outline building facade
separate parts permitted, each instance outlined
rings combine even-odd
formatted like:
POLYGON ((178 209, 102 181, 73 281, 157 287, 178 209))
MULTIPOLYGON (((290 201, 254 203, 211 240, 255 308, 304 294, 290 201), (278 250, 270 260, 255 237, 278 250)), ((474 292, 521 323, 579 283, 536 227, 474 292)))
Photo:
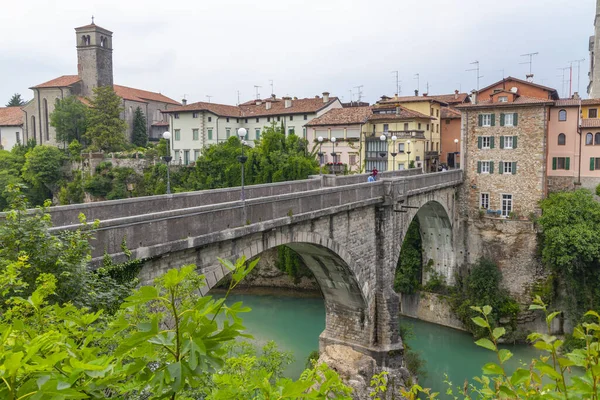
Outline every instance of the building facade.
POLYGON ((594 22, 594 35, 591 36, 589 40, 590 65, 589 72, 589 82, 587 92, 590 98, 595 98, 600 97, 600 17, 600 0, 596 0, 596 12, 594 22))
POLYGON ((470 103, 470 96, 466 93, 461 93, 456 89, 454 94, 442 95, 427 95, 448 105, 441 108, 440 135, 440 163, 444 164, 449 168, 460 168, 460 155, 459 150, 461 146, 461 125, 460 121, 461 115, 460 111, 456 109, 456 106, 470 103))
POLYGON ((33 92, 33 100, 23 106, 23 118, 24 140, 34 139, 38 144, 58 145, 54 128, 50 124, 50 117, 58 101, 69 96, 76 96, 87 105, 86 99, 93 95, 93 89, 102 86, 113 86, 115 91, 123 100, 123 111, 121 116, 128 124, 128 140, 131 136, 133 116, 136 108, 140 107, 146 116, 147 130, 150 136, 157 131, 152 127, 156 123, 164 123, 165 119, 160 111, 181 104, 161 94, 113 84, 113 67, 112 58, 113 44, 111 32, 92 23, 75 29, 76 37, 77 61, 77 75, 65 75, 30 88, 33 92))
POLYGON ((16 144, 23 144, 23 112, 19 106, 14 107, 0 107, 0 149, 5 150, 11 150, 16 144))

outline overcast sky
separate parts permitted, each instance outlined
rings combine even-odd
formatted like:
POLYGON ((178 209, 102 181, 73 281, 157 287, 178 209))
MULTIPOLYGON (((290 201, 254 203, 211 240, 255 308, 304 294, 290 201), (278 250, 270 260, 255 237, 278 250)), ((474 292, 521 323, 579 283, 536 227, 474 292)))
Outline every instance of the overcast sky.
MULTIPOLYGON (((593 32, 595 0, 384 0, 357 1, 345 0, 194 0, 97 1, 65 0, 4 1, 0 15, 0 106, 4 105, 13 93, 21 93, 26 100, 32 97, 30 87, 62 75, 77 74, 74 27, 89 24, 93 14, 97 25, 113 31, 114 83, 162 93, 179 101, 185 94, 189 102, 206 101, 209 94, 212 102, 236 104, 239 89, 242 102, 255 97, 255 85, 260 85, 261 98, 271 94, 269 79, 274 81, 274 93, 278 96, 312 97, 326 90, 346 101, 358 99, 356 86, 362 85, 363 100, 374 102, 383 94, 393 95, 396 87, 394 71, 399 71, 403 96, 412 94, 417 87, 417 74, 422 94, 429 83, 430 94, 452 93, 456 88, 466 92, 476 88, 476 72, 467 72, 474 60, 480 61, 481 88, 508 75, 524 78, 529 69, 521 53, 540 52, 532 61, 536 82, 556 88, 562 96, 562 67, 569 67, 569 61, 582 59, 580 92, 585 94, 589 67, 588 38, 593 32)), ((573 69, 573 91, 577 91, 577 70, 573 69)))

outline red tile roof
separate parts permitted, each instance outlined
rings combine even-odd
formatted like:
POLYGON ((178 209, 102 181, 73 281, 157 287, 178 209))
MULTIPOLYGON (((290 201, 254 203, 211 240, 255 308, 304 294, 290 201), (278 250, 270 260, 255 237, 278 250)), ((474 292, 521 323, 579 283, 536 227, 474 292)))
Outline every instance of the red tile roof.
POLYGON ((560 107, 580 106, 582 102, 581 99, 562 99, 555 101, 555 106, 560 107))
POLYGON ((434 98, 438 100, 449 104, 450 105, 454 105, 464 103, 468 103, 470 102, 470 98, 468 94, 469 93, 460 93, 456 94, 436 95, 429 95, 425 97, 427 97, 434 98))
POLYGON ((200 112, 202 111, 206 111, 210 112, 219 116, 234 117, 242 117, 240 108, 239 107, 215 103, 199 102, 188 104, 188 105, 176 107, 171 109, 161 111, 164 113, 172 113, 191 112, 196 111, 200 112))
POLYGON ((581 100, 581 104, 584 105, 600 105, 600 99, 583 99, 585 100, 581 100))
POLYGON ((159 93, 142 90, 119 85, 113 85, 115 93, 120 97, 124 99, 129 100, 141 102, 147 102, 147 100, 151 101, 167 103, 167 104, 180 105, 180 103, 163 95, 159 93))
POLYGON ((550 92, 552 98, 557 99, 559 98, 558 93, 556 89, 545 86, 524 80, 516 78, 510 76, 505 78, 479 90, 479 92, 485 91, 501 83, 513 81, 532 86, 545 90, 550 92))
MULTIPOLYGON (((407 109, 403 107, 400 107, 400 113, 395 112, 392 114, 381 114, 373 113, 368 119, 370 122, 375 120, 379 121, 392 120, 399 120, 422 119, 426 119, 430 120, 436 118, 411 110, 407 109)), ((374 111, 377 108, 373 108, 374 111)))
POLYGON ((167 122, 161 121, 157 121, 150 124, 153 126, 169 126, 169 123, 167 122))
POLYGON ((31 88, 31 89, 36 88, 45 88, 62 87, 66 87, 71 85, 81 80, 78 75, 65 75, 60 77, 59 77, 44 83, 38 85, 31 88))
POLYGON ((489 99, 478 101, 477 100, 477 104, 460 104, 455 107, 461 109, 478 108, 483 108, 506 107, 516 106, 537 105, 553 105, 555 101, 551 100, 547 100, 533 97, 522 96, 518 96, 513 102, 493 102, 489 99))
POLYGON ((364 124, 372 113, 371 111, 371 107, 351 107, 347 108, 340 108, 332 109, 319 117, 314 119, 304 126, 318 126, 337 125, 341 125, 364 124))
POLYGON ((389 104, 393 103, 414 102, 436 102, 442 105, 447 105, 447 103, 443 101, 439 100, 434 96, 400 96, 398 97, 387 98, 386 100, 381 100, 376 104, 389 104))
POLYGON ((23 125, 23 120, 24 114, 20 106, 16 106, 14 107, 0 107, 0 126, 19 126, 23 125))
POLYGON ((78 27, 75 28, 76 31, 84 29, 94 28, 98 30, 107 32, 112 34, 113 32, 110 31, 97 25, 93 23, 90 24, 78 27))
POLYGON ((317 97, 313 98, 307 98, 291 100, 291 107, 285 108, 285 100, 279 101, 271 102, 271 109, 266 110, 266 101, 260 105, 240 105, 240 108, 244 117, 254 117, 276 115, 315 113, 330 105, 338 100, 337 97, 330 97, 327 103, 324 102, 322 97, 317 97))
POLYGON ((441 119, 460 119, 461 115, 460 111, 450 107, 442 107, 441 112, 441 119))
POLYGON ((598 118, 594 118, 592 119, 582 119, 581 123, 581 127, 584 128, 591 128, 600 127, 600 119, 598 118))

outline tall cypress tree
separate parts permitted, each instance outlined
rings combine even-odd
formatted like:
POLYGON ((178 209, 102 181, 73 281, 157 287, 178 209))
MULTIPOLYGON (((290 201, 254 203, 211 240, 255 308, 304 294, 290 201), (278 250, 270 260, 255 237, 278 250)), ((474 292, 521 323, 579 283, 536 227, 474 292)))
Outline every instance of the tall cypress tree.
POLYGON ((108 86, 98 87, 93 89, 94 95, 90 100, 91 105, 88 115, 88 127, 85 136, 91 144, 91 148, 95 150, 102 150, 108 152, 120 151, 125 147, 126 141, 125 137, 127 126, 126 122, 120 119, 120 114, 123 110, 121 106, 121 98, 117 96, 112 87, 108 86))
POLYGON ((132 141, 133 144, 138 147, 146 147, 148 140, 148 136, 146 124, 146 118, 142 111, 140 107, 137 107, 134 114, 133 124, 132 141))
POLYGON ((22 96, 18 93, 15 93, 6 105, 6 107, 17 106, 23 106, 25 103, 21 97, 22 96))

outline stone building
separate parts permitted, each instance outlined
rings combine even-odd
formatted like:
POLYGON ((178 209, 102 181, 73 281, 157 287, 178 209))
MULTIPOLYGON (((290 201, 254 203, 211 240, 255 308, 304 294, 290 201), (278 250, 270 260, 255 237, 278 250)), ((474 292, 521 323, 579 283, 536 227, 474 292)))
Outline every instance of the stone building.
POLYGON ((557 90, 518 79, 509 77, 479 91, 472 100, 472 104, 465 104, 458 106, 462 114, 462 142, 463 165, 468 201, 468 214, 472 217, 482 210, 489 215, 503 218, 512 217, 527 217, 531 213, 538 211, 538 202, 547 194, 547 154, 546 139, 548 135, 548 118, 551 107, 558 98, 557 90))
POLYGON ((11 150, 13 146, 19 143, 23 143, 23 113, 20 107, 16 106, 17 107, 0 107, 0 149, 5 150, 11 150))
POLYGON ((38 144, 58 145, 54 128, 50 124, 50 116, 53 111, 57 101, 71 95, 79 97, 84 104, 88 103, 86 99, 92 96, 94 88, 102 86, 113 86, 115 91, 123 100, 123 111, 121 117, 128 122, 128 139, 132 134, 133 113, 140 106, 146 117, 148 134, 152 135, 165 130, 164 125, 157 129, 152 128, 158 124, 164 124, 165 120, 161 111, 181 104, 159 93, 152 92, 113 84, 113 66, 112 57, 113 47, 112 32, 93 24, 75 28, 77 56, 77 75, 65 75, 32 87, 33 95, 33 100, 23 106, 23 128, 24 140, 35 139, 38 144))

